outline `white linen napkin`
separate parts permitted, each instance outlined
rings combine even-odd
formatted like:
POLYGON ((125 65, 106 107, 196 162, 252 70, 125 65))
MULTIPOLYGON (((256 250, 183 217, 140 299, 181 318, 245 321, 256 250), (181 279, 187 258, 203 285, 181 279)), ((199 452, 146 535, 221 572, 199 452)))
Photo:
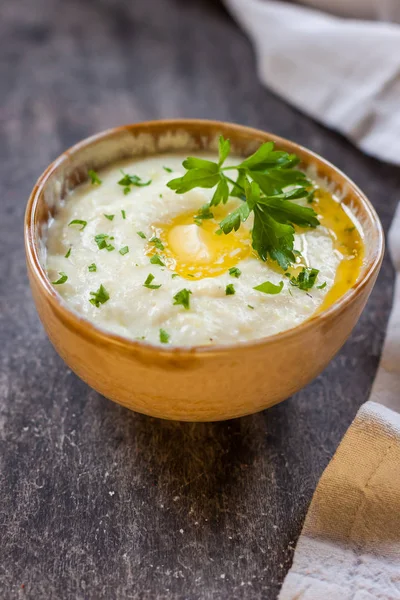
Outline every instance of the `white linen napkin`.
MULTIPOLYGON (((294 4, 270 0, 224 0, 227 6, 238 22, 248 34, 254 45, 259 76, 264 84, 302 111, 328 126, 341 132, 350 139, 366 153, 392 163, 400 165, 400 25, 392 23, 356 20, 339 17, 294 4)), ((339 14, 385 18, 400 21, 400 0, 304 0, 310 4, 335 11, 339 14)))
POLYGON ((279 600, 400 600, 400 204, 389 235, 389 246, 396 273, 394 302, 380 364, 369 401, 362 406, 329 465, 324 472, 314 494, 294 556, 293 563, 280 591, 279 600))

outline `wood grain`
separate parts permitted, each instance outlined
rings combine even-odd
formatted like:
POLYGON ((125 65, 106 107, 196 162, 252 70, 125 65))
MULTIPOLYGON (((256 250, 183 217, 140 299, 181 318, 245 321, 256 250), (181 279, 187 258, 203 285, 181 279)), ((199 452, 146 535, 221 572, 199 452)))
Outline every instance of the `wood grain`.
POLYGON ((362 155, 348 142, 297 112, 258 84, 251 45, 217 2, 172 0, 34 0, 3 0, 0 9, 0 201, 2 205, 0 287, 0 597, 5 600, 17 598, 70 600, 137 599, 275 599, 288 566, 315 484, 360 405, 367 399, 380 354, 392 293, 393 271, 386 257, 377 285, 357 329, 338 356, 315 382, 286 402, 258 415, 224 423, 208 424, 169 423, 134 414, 105 400, 70 373, 46 338, 30 297, 23 254, 22 223, 26 200, 36 177, 63 148, 96 131, 128 122, 161 117, 203 117, 230 120, 270 130, 313 149, 339 166, 362 187, 375 205, 386 229, 394 212, 400 186, 400 171, 362 155))

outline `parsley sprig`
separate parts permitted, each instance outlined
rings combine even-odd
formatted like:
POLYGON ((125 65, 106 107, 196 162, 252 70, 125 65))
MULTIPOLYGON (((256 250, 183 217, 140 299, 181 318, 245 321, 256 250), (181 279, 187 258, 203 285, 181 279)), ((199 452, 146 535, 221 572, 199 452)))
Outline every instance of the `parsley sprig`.
POLYGON ((122 186, 124 195, 128 195, 131 191, 131 187, 134 186, 139 187, 143 187, 147 186, 151 184, 152 180, 148 180, 147 182, 143 181, 139 176, 135 175, 130 175, 126 173, 121 169, 121 172, 123 176, 117 183, 122 186))
MULTIPOLYGON (((184 176, 169 181, 168 187, 178 193, 184 193, 194 188, 216 188, 208 208, 228 201, 229 196, 239 197, 244 202, 219 223, 221 233, 228 234, 233 230, 237 231, 253 212, 254 222, 252 233, 252 246, 264 262, 269 257, 278 263, 281 268, 286 270, 295 261, 294 242, 295 225, 316 228, 319 224, 316 213, 312 208, 302 206, 293 201, 302 198, 308 199, 312 193, 313 185, 303 172, 296 168, 300 161, 296 155, 275 149, 275 142, 267 142, 261 145, 255 153, 244 160, 239 165, 222 167, 230 151, 230 142, 221 136, 219 140, 219 161, 215 162, 200 158, 189 157, 182 163, 186 171, 184 176), (229 170, 237 170, 236 180, 229 178, 229 170)), ((207 214, 206 207, 202 207, 203 214, 207 214)), ((197 222, 201 224, 201 219, 197 218, 197 222)))

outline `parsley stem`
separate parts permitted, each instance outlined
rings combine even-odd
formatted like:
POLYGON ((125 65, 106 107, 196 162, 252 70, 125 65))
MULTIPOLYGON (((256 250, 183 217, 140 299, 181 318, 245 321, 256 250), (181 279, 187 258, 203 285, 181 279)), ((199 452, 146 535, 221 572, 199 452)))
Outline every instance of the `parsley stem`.
POLYGON ((225 179, 231 183, 236 187, 240 189, 244 194, 245 192, 245 191, 243 187, 239 184, 237 183, 233 180, 225 175, 224 174, 225 179))

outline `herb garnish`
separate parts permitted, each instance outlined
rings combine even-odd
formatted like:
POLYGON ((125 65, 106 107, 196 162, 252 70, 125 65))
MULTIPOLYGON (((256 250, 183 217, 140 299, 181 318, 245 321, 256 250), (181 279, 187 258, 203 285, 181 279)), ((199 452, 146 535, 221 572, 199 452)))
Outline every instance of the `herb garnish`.
POLYGON ((268 294, 278 294, 280 293, 282 289, 284 284, 282 280, 278 285, 276 285, 271 282, 267 281, 253 288, 255 290, 268 294))
POLYGON ((251 309, 254 310, 254 306, 253 306, 249 304, 247 305, 248 307, 249 308, 251 309))
POLYGON ((225 293, 227 295, 234 295, 235 293, 235 289, 233 284, 229 284, 226 286, 225 293))
POLYGON ((219 163, 199 158, 189 157, 182 163, 187 171, 184 176, 172 180, 166 185, 177 193, 184 193, 196 187, 205 188, 217 187, 209 206, 227 203, 229 196, 237 196, 243 200, 242 204, 221 221, 220 228, 224 234, 228 234, 233 230, 237 231, 244 221, 254 212, 254 225, 252 231, 252 246, 264 262, 269 257, 285 269, 296 260, 293 252, 295 225, 306 227, 315 227, 319 225, 316 212, 311 208, 299 205, 291 201, 302 198, 308 198, 312 190, 312 184, 303 172, 295 168, 299 161, 297 155, 275 150, 274 142, 263 143, 256 152, 236 166, 228 167, 222 166, 230 151, 230 142, 221 136, 219 140, 219 163), (238 173, 235 182, 226 173, 234 168, 238 173))
POLYGON ((159 331, 159 338, 161 343, 169 343, 170 337, 170 336, 165 330, 161 328, 159 331))
POLYGON ((150 243, 154 244, 154 245, 157 249, 161 251, 164 250, 164 246, 161 240, 157 237, 154 237, 150 239, 150 243))
POLYGON ((53 285, 57 285, 65 283, 68 279, 68 276, 63 272, 59 272, 60 277, 57 281, 51 282, 53 285))
POLYGON ((131 191, 131 186, 143 187, 151 184, 152 180, 145 182, 137 175, 130 175, 126 173, 121 169, 123 176, 117 183, 123 187, 123 191, 125 195, 129 194, 131 191))
POLYGON ((105 250, 110 251, 114 250, 114 246, 111 244, 109 244, 107 240, 112 240, 115 238, 106 234, 102 233, 95 236, 95 241, 98 246, 99 249, 107 249, 105 250))
POLYGON ((179 277, 179 274, 177 273, 173 273, 171 276, 171 278, 174 278, 179 277))
POLYGON ((163 262, 160 257, 156 252, 150 259, 150 263, 152 264, 156 264, 161 266, 165 266, 164 262, 163 262))
POLYGON ((121 210, 122 218, 125 219, 126 219, 126 214, 125 210, 121 210))
POLYGON ((70 258, 68 257, 70 256, 72 247, 70 247, 67 251, 64 257, 66 258, 70 258))
POLYGON ((317 287, 317 289, 324 289, 326 287, 327 283, 326 281, 324 282, 320 285, 315 287, 317 287))
POLYGON ((241 270, 240 269, 236 267, 233 267, 229 269, 229 274, 234 277, 239 278, 241 274, 241 270))
POLYGON ((101 304, 103 304, 108 301, 110 297, 108 293, 102 284, 101 283, 99 289, 95 292, 90 292, 90 295, 94 297, 89 300, 91 304, 92 304, 98 308, 101 304))
POLYGON ((113 220, 115 215, 111 214, 113 215, 109 215, 105 214, 104 215, 107 219, 111 221, 113 220))
POLYGON ((92 264, 88 266, 89 273, 90 272, 95 272, 97 271, 97 267, 95 263, 92 263, 92 264))
POLYGON ((86 226, 87 225, 87 221, 83 220, 75 219, 76 220, 72 220, 68 225, 69 226, 76 225, 74 224, 81 225, 81 226, 80 230, 82 231, 86 226))
POLYGON ((201 225, 203 220, 211 219, 215 217, 214 216, 208 204, 206 204, 200 208, 198 212, 194 217, 194 221, 197 225, 201 225))
POLYGON ((297 277, 290 277, 290 285, 297 287, 302 290, 306 291, 312 288, 314 285, 319 272, 319 270, 314 268, 308 268, 304 267, 301 271, 297 277))
POLYGON ((152 284, 152 280, 153 281, 155 277, 150 273, 146 279, 143 285, 145 287, 149 289, 157 289, 161 287, 161 284, 158 285, 152 284))
POLYGON ((146 239, 146 235, 141 231, 138 231, 137 233, 142 239, 146 239))
POLYGON ((122 256, 128 253, 129 251, 129 247, 127 246, 122 247, 119 251, 119 252, 122 256))
POLYGON ((174 303, 173 301, 173 305, 181 305, 187 310, 189 310, 190 306, 190 294, 192 294, 192 292, 185 288, 181 290, 173 297, 174 303))
POLYGON ((163 166, 163 168, 166 172, 171 173, 173 172, 173 169, 169 168, 170 167, 163 166))
POLYGON ((99 185, 103 182, 102 181, 99 177, 96 171, 92 170, 88 170, 88 175, 91 180, 91 184, 94 185, 99 185))

